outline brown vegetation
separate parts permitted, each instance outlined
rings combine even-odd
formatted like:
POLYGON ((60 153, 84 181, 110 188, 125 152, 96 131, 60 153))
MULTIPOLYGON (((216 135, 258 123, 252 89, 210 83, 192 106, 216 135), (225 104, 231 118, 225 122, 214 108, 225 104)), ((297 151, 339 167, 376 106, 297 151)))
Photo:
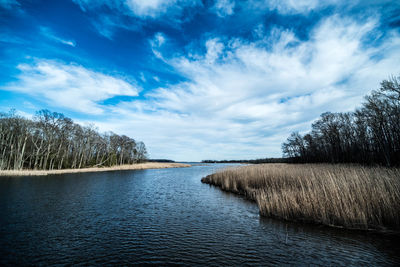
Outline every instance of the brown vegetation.
POLYGON ((168 168, 173 168, 190 167, 191 165, 179 163, 167 163, 150 162, 146 163, 141 163, 126 165, 119 165, 111 167, 104 167, 102 168, 98 167, 90 168, 72 169, 50 170, 0 170, 0 176, 39 176, 56 174, 75 173, 98 172, 110 171, 127 170, 153 169, 168 168))
POLYGON ((332 226, 359 229, 400 230, 400 169, 379 167, 366 167, 355 165, 307 164, 264 164, 262 165, 253 165, 223 170, 203 178, 202 182, 219 186, 224 190, 245 195, 248 198, 257 202, 261 215, 280 218, 288 220, 311 222, 332 226))

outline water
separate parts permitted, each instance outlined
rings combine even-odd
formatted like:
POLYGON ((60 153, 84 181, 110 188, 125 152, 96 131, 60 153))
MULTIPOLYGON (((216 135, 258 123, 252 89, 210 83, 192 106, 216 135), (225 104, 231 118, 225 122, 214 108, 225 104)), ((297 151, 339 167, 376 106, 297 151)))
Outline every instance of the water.
POLYGON ((311 265, 378 265, 387 266, 400 264, 399 236, 340 230, 294 223, 288 223, 260 217, 255 204, 233 194, 222 192, 217 188, 201 183, 200 179, 225 165, 207 165, 188 168, 59 175, 43 177, 0 178, 0 265, 85 265, 172 264, 195 265, 311 265))

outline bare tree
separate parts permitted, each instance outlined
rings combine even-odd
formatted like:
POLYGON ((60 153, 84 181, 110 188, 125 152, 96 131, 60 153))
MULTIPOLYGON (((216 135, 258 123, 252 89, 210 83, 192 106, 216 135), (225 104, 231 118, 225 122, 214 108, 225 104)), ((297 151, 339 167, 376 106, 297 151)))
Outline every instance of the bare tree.
POLYGON ((70 119, 59 113, 42 110, 36 113, 35 117, 31 120, 18 116, 13 109, 8 113, 0 113, 0 169, 44 169, 81 168, 91 166, 110 166, 120 164, 130 164, 145 161, 147 154, 145 146, 143 142, 137 142, 133 139, 124 135, 120 136, 113 133, 107 133, 101 134, 94 125, 83 126, 76 124, 70 119))
POLYGON ((379 91, 373 91, 370 95, 366 96, 362 107, 351 113, 333 113, 327 112, 322 114, 320 118, 313 123, 311 133, 307 134, 303 137, 297 133, 292 133, 288 139, 282 145, 282 149, 284 156, 298 162, 330 162, 334 163, 347 162, 351 162, 367 164, 380 164, 390 166, 400 165, 400 76, 398 77, 392 77, 388 80, 382 81, 379 91))

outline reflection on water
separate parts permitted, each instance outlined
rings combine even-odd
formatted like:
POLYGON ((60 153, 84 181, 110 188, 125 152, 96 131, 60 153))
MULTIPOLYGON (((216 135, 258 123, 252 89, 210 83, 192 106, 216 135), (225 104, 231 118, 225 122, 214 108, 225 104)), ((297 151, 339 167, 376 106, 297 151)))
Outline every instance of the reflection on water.
POLYGON ((400 251, 397 236, 348 231, 310 225, 291 223, 260 217, 256 205, 240 197, 201 183, 201 178, 226 165, 208 165, 188 168, 63 175, 43 177, 0 178, 0 265, 57 264, 139 264, 143 263, 164 264, 176 263, 180 264, 229 265, 253 264, 334 265, 395 265, 400 263, 400 251))
POLYGON ((299 257, 303 258, 303 263, 312 264, 317 263, 323 265, 363 265, 363 266, 396 264, 400 262, 400 246, 398 245, 400 240, 398 236, 380 234, 378 233, 330 228, 325 226, 321 226, 289 222, 284 222, 277 220, 268 218, 260 217, 260 223, 261 227, 276 237, 275 243, 280 244, 281 248, 286 248, 288 257, 298 259, 299 257), (314 261, 314 257, 318 257, 318 261, 314 261))

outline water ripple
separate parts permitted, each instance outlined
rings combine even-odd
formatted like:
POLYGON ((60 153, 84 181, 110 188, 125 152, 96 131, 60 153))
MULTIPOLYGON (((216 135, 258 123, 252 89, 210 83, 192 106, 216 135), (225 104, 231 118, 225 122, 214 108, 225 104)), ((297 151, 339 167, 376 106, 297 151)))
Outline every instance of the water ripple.
POLYGON ((118 265, 143 264, 166 265, 170 264, 219 266, 224 265, 371 265, 389 266, 400 264, 399 236, 339 230, 323 227, 284 222, 260 217, 256 205, 239 197, 201 183, 201 178, 224 166, 218 165, 210 165, 179 169, 169 169, 83 174, 68 174, 51 177, 0 178, 0 265, 118 265))

